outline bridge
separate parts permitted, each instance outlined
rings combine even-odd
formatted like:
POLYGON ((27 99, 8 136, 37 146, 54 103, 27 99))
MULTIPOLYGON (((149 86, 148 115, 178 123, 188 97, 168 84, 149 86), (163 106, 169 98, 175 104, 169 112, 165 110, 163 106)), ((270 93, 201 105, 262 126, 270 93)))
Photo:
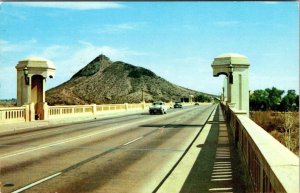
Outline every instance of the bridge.
POLYGON ((299 192, 299 158, 276 140, 249 118, 248 79, 248 72, 249 62, 245 56, 234 54, 225 54, 215 58, 212 65, 214 76, 225 75, 225 83, 220 104, 204 103, 197 105, 190 101, 184 104, 183 109, 175 109, 171 108, 173 104, 169 103, 170 108, 166 115, 149 115, 148 108, 150 104, 143 102, 136 104, 79 105, 69 106, 48 106, 44 99, 43 85, 46 77, 53 76, 54 66, 47 61, 39 61, 35 64, 31 61, 22 61, 17 65, 19 86, 27 88, 18 90, 18 102, 20 107, 0 108, 0 192, 142 192, 269 192, 299 192), (36 89, 32 89, 31 84, 35 84, 36 89), (39 70, 35 67, 39 62, 39 70))

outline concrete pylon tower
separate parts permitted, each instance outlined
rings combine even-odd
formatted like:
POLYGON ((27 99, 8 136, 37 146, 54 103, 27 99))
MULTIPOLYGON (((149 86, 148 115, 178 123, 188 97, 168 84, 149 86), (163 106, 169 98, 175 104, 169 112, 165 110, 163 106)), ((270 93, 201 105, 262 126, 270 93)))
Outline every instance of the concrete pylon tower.
POLYGON ((16 66, 17 72, 17 105, 20 106, 29 104, 34 105, 35 114, 39 115, 42 120, 43 118, 43 106, 45 102, 45 87, 47 78, 54 78, 55 68, 54 64, 50 61, 46 59, 35 57, 30 58, 19 61, 16 66))
POLYGON ((234 53, 229 53, 227 54, 223 54, 216 57, 211 65, 213 69, 213 76, 217 77, 222 74, 226 75, 224 83, 225 96, 227 99, 227 104, 234 108, 238 110, 246 111, 249 116, 249 89, 248 72, 250 64, 246 56, 234 53))
POLYGON ((195 102, 194 101, 194 95, 189 95, 189 103, 195 102))

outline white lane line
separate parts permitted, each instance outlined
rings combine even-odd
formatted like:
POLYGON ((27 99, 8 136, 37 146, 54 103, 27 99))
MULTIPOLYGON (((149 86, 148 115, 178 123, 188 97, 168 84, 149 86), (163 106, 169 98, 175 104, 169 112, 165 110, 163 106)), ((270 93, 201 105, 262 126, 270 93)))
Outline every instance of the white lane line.
POLYGON ((118 126, 108 129, 100 131, 95 132, 77 137, 72 138, 54 143, 51 143, 40 146, 34 148, 30 148, 20 151, 18 151, 14 153, 6 154, 2 156, 0 156, 0 160, 3 159, 19 155, 34 151, 47 148, 53 146, 62 144, 70 142, 79 140, 85 138, 100 134, 106 132, 110 131, 115 130, 129 126, 139 124, 145 122, 155 120, 159 118, 148 118, 150 119, 146 119, 132 123, 130 123, 118 126))
POLYGON ((122 145, 124 146, 128 145, 135 142, 135 141, 139 140, 143 138, 143 136, 141 137, 139 137, 124 144, 122 145))
POLYGON ((30 188, 46 181, 62 174, 62 172, 59 172, 55 174, 42 179, 26 186, 17 190, 16 190, 11 193, 19 193, 30 188))
POLYGON ((106 132, 116 129, 117 128, 111 128, 113 129, 109 129, 102 131, 95 132, 90 134, 84 135, 77 137, 72 138, 67 140, 60 141, 55 143, 46 144, 35 148, 30 148, 25 150, 10 154, 5 155, 0 157, 0 160, 6 158, 12 157, 18 155, 19 155, 30 152, 38 150, 47 148, 49 147, 58 145, 74 141, 89 137, 91 137, 91 136, 106 132))
MULTIPOLYGON (((8 158, 19 155, 27 153, 38 150, 44 149, 49 147, 66 143, 78 140, 89 137, 106 132, 110 131, 115 130, 129 126, 139 124, 144 122, 153 121, 161 118, 159 117, 152 117, 154 118, 150 118, 139 121, 118 126, 102 131, 94 132, 89 134, 76 137, 66 140, 60 141, 55 143, 51 143, 40 146, 33 148, 29 148, 21 151, 17 151, 13 153, 5 154, 1 156, 0 155, 0 160, 3 159, 8 158)), ((182 113, 183 112, 179 111, 171 114, 172 115, 174 115, 182 113)), ((186 111, 192 110, 190 109, 186 109, 186 111)))
MULTIPOLYGON (((26 135, 26 134, 22 136, 22 138, 25 137, 29 137, 37 135, 46 134, 47 133, 56 132, 52 130, 53 131, 46 131, 33 134, 30 134, 26 135)), ((14 139, 15 139, 15 138, 14 137, 14 139)))

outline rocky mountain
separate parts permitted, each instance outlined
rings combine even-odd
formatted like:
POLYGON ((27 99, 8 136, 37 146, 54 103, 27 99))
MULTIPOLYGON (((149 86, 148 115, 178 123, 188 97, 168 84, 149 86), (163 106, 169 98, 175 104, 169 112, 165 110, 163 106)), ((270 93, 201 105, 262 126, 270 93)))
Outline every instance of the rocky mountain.
POLYGON ((158 76, 150 70, 119 61, 113 62, 107 57, 101 54, 79 71, 68 81, 56 87, 51 89, 46 92, 46 101, 51 105, 66 104, 70 105, 73 104, 89 104, 93 103, 97 104, 116 103, 137 103, 141 102, 143 97, 146 102, 149 102, 159 100, 165 101, 178 100, 182 97, 187 97, 190 95, 197 95, 201 93, 173 84, 158 76))

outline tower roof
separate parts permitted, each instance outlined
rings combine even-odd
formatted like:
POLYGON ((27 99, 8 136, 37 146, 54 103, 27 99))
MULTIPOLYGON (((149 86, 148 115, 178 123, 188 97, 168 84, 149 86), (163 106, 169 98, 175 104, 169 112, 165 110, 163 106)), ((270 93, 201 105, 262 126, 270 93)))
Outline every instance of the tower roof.
POLYGON ((231 64, 236 65, 249 65, 249 62, 247 57, 243 55, 235 53, 225 53, 220 55, 215 58, 212 64, 213 66, 216 65, 227 65, 231 64))
POLYGON ((53 62, 47 59, 39 57, 29 57, 29 58, 21 60, 19 62, 16 67, 17 68, 24 68, 25 66, 33 68, 41 68, 54 69, 55 71, 55 67, 53 63, 53 62))

